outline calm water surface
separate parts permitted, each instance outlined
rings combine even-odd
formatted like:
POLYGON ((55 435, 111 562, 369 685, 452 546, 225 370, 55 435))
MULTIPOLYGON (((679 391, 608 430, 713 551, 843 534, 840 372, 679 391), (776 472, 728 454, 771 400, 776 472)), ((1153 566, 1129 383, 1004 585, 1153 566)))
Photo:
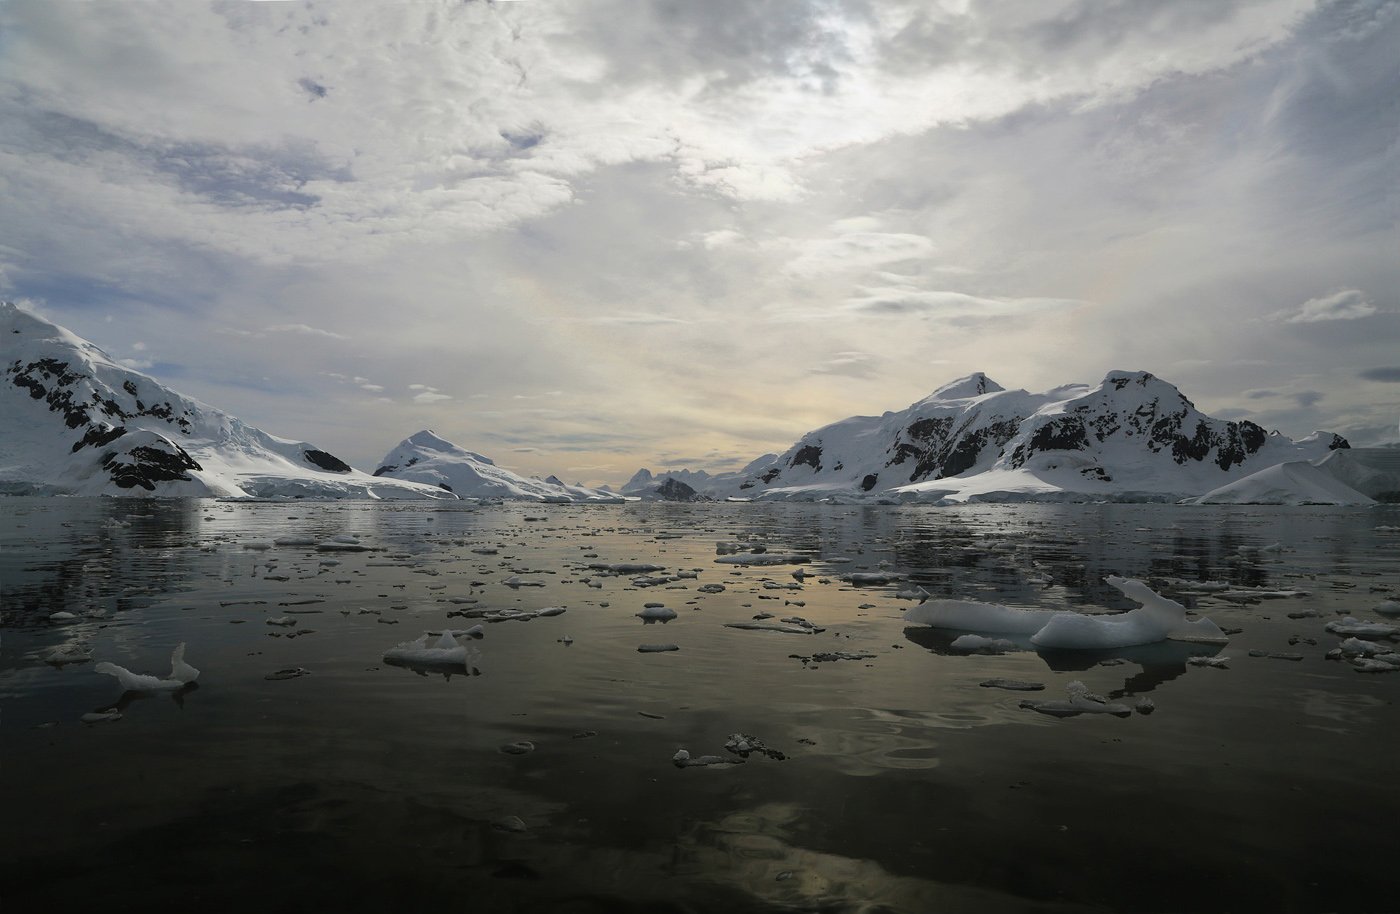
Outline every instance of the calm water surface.
POLYGON ((1322 655, 1340 641, 1322 626, 1343 611, 1375 622, 1371 607, 1400 593, 1400 533, 1400 511, 1150 506, 983 506, 959 509, 793 505, 449 506, 372 503, 243 503, 11 498, 0 501, 0 697, 3 701, 0 878, 6 910, 310 910, 991 912, 996 911, 1400 911, 1395 878, 1399 674, 1363 675, 1322 655), (1308 597, 1239 605, 1199 598, 1195 609, 1233 631, 1227 670, 1187 665, 1188 646, 1099 654, 957 656, 944 636, 903 624, 901 590, 920 585, 936 596, 1095 611, 1133 606, 1101 581, 1108 573, 1308 590, 1308 597), (566 607, 562 616, 487 624, 476 676, 424 674, 382 663, 382 652, 427 630, 474 625, 451 610, 566 607), (136 671, 166 674, 171 649, 182 640, 202 677, 185 693, 130 696, 89 662, 55 668, 42 658, 67 641, 136 671), (1044 682, 1039 698, 1061 698, 1074 678, 1105 696, 1152 699, 1155 713, 1054 719, 1020 708, 1021 694, 978 686, 992 676, 1044 682), (739 568, 715 562, 715 542, 741 540, 811 557, 799 584, 790 565, 739 568), (730 733, 755 735, 786 758, 751 755, 744 764, 677 769, 674 752, 723 756, 730 733), (589 562, 648 562, 697 576, 647 587, 586 569, 589 562), (355 535, 374 551, 333 554, 298 545, 255 550, 245 544, 288 535, 355 535), (805 617, 826 629, 810 635, 724 628, 762 612, 805 617), (905 572, 913 582, 854 588, 837 576, 862 569, 905 572), (646 602, 662 602, 680 614, 664 626, 635 618, 646 602), (874 658, 811 663, 802 658, 839 649, 874 658), (122 720, 86 725, 81 715, 116 705, 122 720), (1304 654, 1301 662, 1248 656, 1250 649, 1304 654), (638 653, 641 643, 673 642, 675 653, 638 653), (266 675, 297 666, 310 674, 284 681, 266 675), (535 745, 526 755, 500 751, 518 739, 535 745), (546 586, 507 587, 512 574, 546 586))

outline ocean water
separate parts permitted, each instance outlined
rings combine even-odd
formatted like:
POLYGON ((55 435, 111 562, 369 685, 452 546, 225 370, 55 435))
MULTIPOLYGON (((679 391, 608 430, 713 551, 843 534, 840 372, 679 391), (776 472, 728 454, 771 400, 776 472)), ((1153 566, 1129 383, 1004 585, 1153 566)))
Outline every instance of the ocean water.
POLYGON ((1400 909, 1392 867, 1397 826, 1400 674, 1365 674, 1323 655, 1341 641, 1323 626, 1344 613, 1382 622, 1371 607, 1400 593, 1399 511, 1150 505, 977 506, 958 509, 761 504, 479 507, 380 503, 156 501, 6 498, 0 506, 1 896, 8 911, 145 910, 176 905, 186 911, 431 910, 610 912, 1390 911, 1400 909), (1172 645, 1105 653, 958 655, 950 634, 904 625, 901 591, 920 586, 935 596, 1097 612, 1133 607, 1101 579, 1111 574, 1308 591, 1306 596, 1238 603, 1202 596, 1182 598, 1234 634, 1226 648, 1172 645), (474 675, 418 671, 383 663, 383 652, 424 632, 478 624, 448 612, 564 607, 558 616, 485 623, 474 675), (91 663, 46 664, 51 649, 73 641, 133 671, 166 674, 176 643, 202 675, 180 693, 129 695, 91 663), (1153 713, 1053 718, 1021 707, 1021 700, 1062 698, 1073 679, 1118 702, 1152 701, 1153 713), (810 563, 738 567, 716 562, 717 541, 807 556, 810 563), (731 734, 751 735, 773 750, 732 764, 677 768, 676 750, 740 761, 724 747, 731 734), (586 568, 591 563, 651 563, 688 576, 648 586, 586 568), (357 536, 368 552, 323 552, 309 546, 248 547, 281 536, 357 536), (805 618, 823 631, 807 634, 727 628, 761 613, 805 618), (887 586, 852 587, 840 574, 884 570, 910 576, 887 586), (1024 694, 979 685, 994 676, 1040 682, 1045 691, 1024 694), (675 609, 674 621, 648 625, 635 616, 650 601, 675 609), (1223 670, 1187 664, 1198 653, 1229 658, 1223 670), (84 724, 82 715, 117 707, 120 720, 84 724), (676 644, 676 652, 639 653, 652 643, 676 644), (816 660, 835 651, 867 658, 816 660), (512 575, 544 586, 506 586, 512 575))

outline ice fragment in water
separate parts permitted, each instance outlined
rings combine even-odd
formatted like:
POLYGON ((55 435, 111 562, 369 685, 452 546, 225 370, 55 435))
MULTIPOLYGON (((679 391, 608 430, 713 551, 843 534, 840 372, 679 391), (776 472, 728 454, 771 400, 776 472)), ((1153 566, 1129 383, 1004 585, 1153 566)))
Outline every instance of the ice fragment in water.
POLYGON ((660 604, 647 604, 643 610, 635 615, 643 620, 646 625, 657 622, 665 623, 677 617, 677 613, 673 610, 660 604))
POLYGON ((1187 658, 1186 662, 1191 665, 1195 666, 1215 668, 1220 669, 1226 669, 1229 658, 1225 656, 1194 656, 1187 658))
POLYGON ((57 611, 49 615, 49 620, 58 622, 75 620, 79 617, 72 612, 66 611, 57 611))
POLYGON ((679 646, 674 644, 642 644, 637 649, 638 652, 645 653, 665 652, 680 651, 679 646))
POLYGON ((672 758, 673 764, 680 768, 693 767, 702 767, 714 765, 731 765, 744 763, 744 759, 734 758, 729 758, 713 755, 706 755, 693 758, 686 749, 679 749, 672 758))
POLYGON ((504 754, 515 755, 523 755, 534 751, 535 747, 531 741, 522 739, 500 746, 498 750, 504 754))
POLYGON ((1336 634, 1353 636, 1365 638, 1388 638, 1400 633, 1400 628, 1384 623, 1374 623, 1364 622, 1348 615, 1342 620, 1327 623, 1324 627, 1326 631, 1336 634))
POLYGON ((1041 649, 1112 649, 1172 640, 1224 644, 1228 639, 1215 623, 1208 619, 1188 620, 1183 606, 1154 592, 1139 580, 1110 576, 1104 580, 1141 605, 1137 609, 1114 615, 1089 615, 1067 611, 1020 609, 994 604, 969 601, 931 600, 905 612, 904 621, 940 628, 998 634, 1030 635, 1031 643, 1041 649))
POLYGON ((314 537, 301 535, 287 535, 278 537, 273 540, 274 545, 279 546, 313 546, 318 542, 314 537))
POLYGON ((92 659, 90 651, 85 645, 78 643, 67 643, 53 648, 44 656, 44 662, 57 666, 86 662, 92 659))
POLYGON ((1108 701, 1102 697, 1090 692, 1082 681, 1074 680, 1067 685, 1068 700, 1052 700, 1042 701, 1022 700, 1019 706, 1047 715, 1061 717, 1069 717, 1087 713, 1092 714, 1109 714, 1121 717, 1129 717, 1133 709, 1126 704, 1108 701))
POLYGON ((297 667, 278 670, 265 676, 264 680, 275 681, 286 680, 296 678, 307 675, 310 675, 310 671, 304 668, 297 667))
POLYGON ((996 688, 1015 691, 1040 691, 1045 688, 1044 684, 1037 682, 1000 678, 995 678, 979 682, 980 687, 991 688, 996 688))
POLYGON ((1379 614, 1389 616, 1395 616, 1400 615, 1400 602, 1392 600, 1386 600, 1373 607, 1373 611, 1379 614))
POLYGON ((172 666, 170 677, 165 679, 150 675, 133 673, 125 668, 109 662, 100 662, 93 667, 95 672, 115 677, 126 691, 173 691, 181 689, 194 682, 199 677, 199 671, 184 661, 185 643, 181 642, 173 651, 171 660, 172 666))
POLYGON ((457 641, 457 635, 467 633, 444 629, 440 634, 425 632, 415 640, 401 643, 384 652, 382 659, 388 663, 407 666, 440 667, 460 667, 474 672, 481 656, 474 646, 464 645, 457 641))
POLYGON ((94 723, 121 720, 123 715, 117 709, 113 708, 102 711, 85 713, 80 719, 85 723, 94 723))

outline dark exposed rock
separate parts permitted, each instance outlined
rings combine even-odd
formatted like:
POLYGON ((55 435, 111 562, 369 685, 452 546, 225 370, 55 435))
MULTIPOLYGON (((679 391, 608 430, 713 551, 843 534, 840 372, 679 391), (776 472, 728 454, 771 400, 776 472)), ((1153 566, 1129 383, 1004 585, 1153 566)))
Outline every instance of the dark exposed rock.
POLYGON ((108 472, 114 484, 121 488, 140 487, 154 492, 156 482, 177 481, 188 481, 192 479, 186 471, 203 469, 185 450, 170 442, 164 442, 170 449, 149 445, 142 445, 134 447, 124 454, 109 452, 103 456, 101 464, 108 472))
POLYGON ((821 465, 822 447, 815 445, 805 445, 797 451, 791 459, 789 466, 808 465, 818 472, 822 469, 821 465))
POLYGON ((103 447, 125 434, 127 430, 122 426, 112 427, 104 423, 90 426, 82 438, 72 446, 71 450, 75 453, 84 447, 90 446, 103 447))
POLYGON ((861 490, 867 492, 873 489, 878 483, 878 474, 866 474, 860 484, 861 490))
POLYGON ((765 472, 760 478, 765 483, 771 483, 773 479, 774 479, 781 474, 781 469, 775 467, 765 472))
POLYGON ((392 473, 400 468, 396 465, 385 465, 376 469, 372 474, 373 476, 377 477, 392 473))
POLYGON ((308 463, 327 471, 342 473, 351 472, 353 468, 327 452, 314 449, 307 449, 304 453, 304 457, 308 463))
POLYGON ((699 495, 695 489, 688 485, 671 477, 667 477, 651 491, 651 496, 662 501, 689 502, 708 500, 703 496, 699 495))

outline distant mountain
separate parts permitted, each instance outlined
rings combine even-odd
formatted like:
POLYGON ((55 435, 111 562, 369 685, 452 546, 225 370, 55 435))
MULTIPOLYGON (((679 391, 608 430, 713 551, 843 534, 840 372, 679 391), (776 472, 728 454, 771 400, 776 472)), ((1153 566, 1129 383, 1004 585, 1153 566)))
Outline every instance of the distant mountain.
POLYGON ((430 430, 423 430, 407 438, 387 454, 374 473, 375 477, 401 479, 440 487, 463 497, 515 499, 546 502, 618 502, 624 500, 613 493, 564 483, 552 475, 544 480, 520 475, 495 465, 491 459, 445 440, 430 430))
POLYGON ((11 303, 0 303, 0 473, 0 494, 30 494, 354 498, 451 498, 439 488, 372 478, 311 444, 275 437, 210 406, 176 392, 147 375, 123 367, 90 342, 11 303))
POLYGON ((981 372, 955 380, 903 410, 876 417, 852 417, 809 432, 782 454, 753 464, 740 477, 719 477, 697 488, 708 495, 759 498, 872 498, 904 501, 1049 500, 1086 497, 1125 500, 1165 500, 1201 494, 1259 469, 1288 461, 1311 460, 1350 446, 1341 436, 1318 432, 1296 442, 1248 421, 1228 421, 1205 416, 1173 385, 1143 371, 1112 371, 1097 385, 1070 384, 1041 393, 1005 389, 981 372))

